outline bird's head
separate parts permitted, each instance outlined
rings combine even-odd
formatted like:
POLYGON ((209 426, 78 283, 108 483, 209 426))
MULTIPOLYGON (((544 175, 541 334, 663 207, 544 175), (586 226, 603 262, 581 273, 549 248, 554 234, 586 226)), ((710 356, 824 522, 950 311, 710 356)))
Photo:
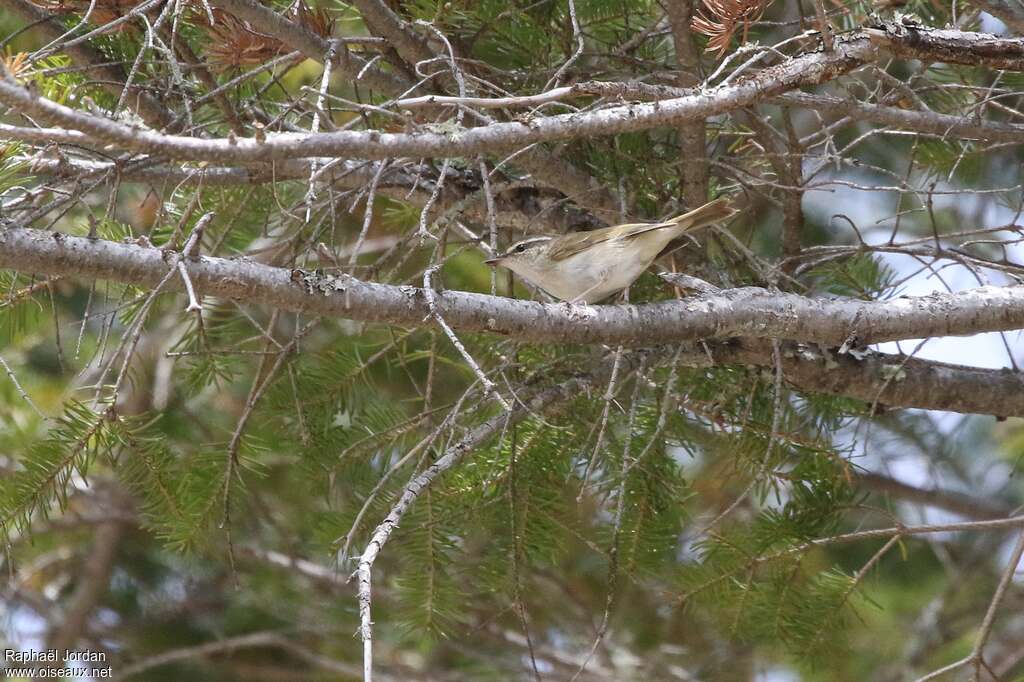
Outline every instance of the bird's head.
POLYGON ((485 261, 486 265, 504 267, 530 279, 535 280, 543 265, 548 259, 547 248, 552 238, 547 236, 541 236, 522 240, 514 244, 505 252, 485 261))

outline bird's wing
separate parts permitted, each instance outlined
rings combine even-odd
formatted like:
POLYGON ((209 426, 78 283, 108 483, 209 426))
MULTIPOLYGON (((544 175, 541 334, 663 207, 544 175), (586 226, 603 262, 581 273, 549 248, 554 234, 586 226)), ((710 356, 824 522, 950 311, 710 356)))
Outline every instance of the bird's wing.
POLYGON ((552 260, 557 261, 563 260, 579 253, 593 245, 616 239, 625 239, 656 229, 676 226, 676 222, 665 222, 661 223, 640 223, 623 225, 586 232, 571 233, 553 240, 550 247, 549 256, 552 260))
POLYGON ((729 199, 722 197, 703 206, 660 223, 642 223, 628 224, 586 232, 571 233, 551 241, 549 255, 552 260, 557 261, 563 260, 579 253, 592 245, 613 240, 625 240, 653 230, 672 227, 682 228, 682 231, 691 231, 728 218, 736 213, 729 199))

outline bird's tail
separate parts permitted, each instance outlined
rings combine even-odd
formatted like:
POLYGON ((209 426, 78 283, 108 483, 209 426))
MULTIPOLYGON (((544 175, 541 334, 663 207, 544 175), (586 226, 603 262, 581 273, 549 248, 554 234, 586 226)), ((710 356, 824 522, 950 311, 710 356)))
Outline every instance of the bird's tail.
POLYGON ((673 224, 683 226, 685 231, 689 232, 724 220, 734 215, 737 211, 732 205, 731 200, 725 196, 712 201, 702 206, 688 212, 667 220, 662 223, 666 225, 673 224))

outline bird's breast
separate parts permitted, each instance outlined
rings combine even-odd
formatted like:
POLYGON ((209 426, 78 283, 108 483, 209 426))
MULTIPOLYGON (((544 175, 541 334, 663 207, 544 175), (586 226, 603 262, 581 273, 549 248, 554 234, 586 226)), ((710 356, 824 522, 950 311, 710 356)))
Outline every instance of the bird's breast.
POLYGON ((629 257, 623 243, 615 241, 609 241, 595 248, 576 254, 558 262, 558 278, 552 277, 552 287, 543 287, 551 294, 563 300, 571 300, 578 299, 587 303, 597 302, 629 286, 649 266, 649 261, 629 257))

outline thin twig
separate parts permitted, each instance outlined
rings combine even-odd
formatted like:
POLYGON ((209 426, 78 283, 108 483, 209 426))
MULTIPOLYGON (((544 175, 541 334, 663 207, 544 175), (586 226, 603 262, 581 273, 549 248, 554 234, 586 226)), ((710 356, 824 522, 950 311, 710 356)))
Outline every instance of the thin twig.
POLYGON ((504 429, 510 420, 517 421, 571 395, 582 387, 582 381, 570 381, 541 391, 514 410, 497 414, 473 429, 426 469, 412 478, 384 520, 377 526, 363 552, 354 576, 358 582, 358 594, 360 617, 360 632, 363 643, 364 682, 371 682, 373 675, 373 649, 372 644, 373 626, 371 610, 372 598, 372 570, 374 562, 405 514, 420 495, 433 483, 436 478, 459 463, 479 446, 504 429))
POLYGON ((591 476, 596 466, 597 459, 603 446, 605 433, 609 418, 611 406, 614 399, 620 364, 622 359, 623 347, 618 345, 614 355, 610 377, 603 398, 604 404, 599 424, 598 432, 595 444, 585 470, 580 490, 576 498, 576 503, 580 503, 591 476))
POLYGON ((423 292, 431 315, 442 329, 453 345, 470 367, 483 386, 485 396, 493 395, 497 401, 507 413, 511 411, 511 407, 497 389, 494 383, 486 375, 461 342, 458 337, 441 315, 437 308, 435 295, 431 282, 431 276, 442 266, 438 265, 425 269, 423 278, 424 286, 423 292))
POLYGON ((559 68, 547 83, 544 88, 545 92, 558 84, 562 77, 578 59, 584 50, 584 41, 577 15, 575 0, 568 0, 568 7, 570 20, 576 47, 573 53, 559 68))
POLYGON ((980 674, 980 669, 983 663, 983 652, 992 630, 998 609, 1004 598, 1007 590, 1017 571, 1024 551, 1024 532, 1021 532, 1001 577, 999 583, 990 603, 979 631, 971 655, 974 665, 973 680, 977 680, 980 674))
POLYGON ((0 364, 3 368, 19 394, 36 414, 42 419, 47 419, 46 415, 40 410, 19 382, 10 365, 0 355, 0 364))
POLYGON ((619 475, 620 480, 616 495, 616 504, 611 545, 608 551, 609 563, 606 584, 606 595, 604 612, 592 645, 588 653, 571 679, 574 682, 582 675, 586 667, 595 654, 606 635, 616 594, 620 542, 629 474, 633 461, 630 453, 641 388, 645 382, 643 378, 645 363, 643 358, 637 370, 629 414, 626 425, 622 458, 619 475))
POLYGON ((368 189, 364 211, 364 217, 362 227, 354 245, 351 250, 348 261, 349 272, 355 266, 367 234, 372 223, 376 194, 379 183, 387 166, 387 162, 383 161, 377 164, 377 169, 371 181, 368 189))

